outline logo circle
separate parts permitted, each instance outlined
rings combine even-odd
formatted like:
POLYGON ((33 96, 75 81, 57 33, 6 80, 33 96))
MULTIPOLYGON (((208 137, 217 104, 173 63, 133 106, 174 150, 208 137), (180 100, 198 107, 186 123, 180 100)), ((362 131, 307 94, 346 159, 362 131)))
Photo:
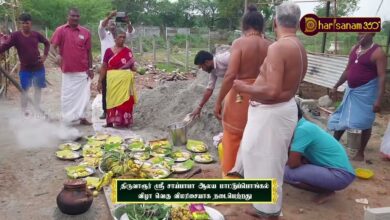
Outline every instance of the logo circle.
POLYGON ((307 35, 312 36, 317 34, 318 32, 318 17, 314 14, 306 14, 305 17, 304 15, 300 21, 300 27, 302 32, 307 35))

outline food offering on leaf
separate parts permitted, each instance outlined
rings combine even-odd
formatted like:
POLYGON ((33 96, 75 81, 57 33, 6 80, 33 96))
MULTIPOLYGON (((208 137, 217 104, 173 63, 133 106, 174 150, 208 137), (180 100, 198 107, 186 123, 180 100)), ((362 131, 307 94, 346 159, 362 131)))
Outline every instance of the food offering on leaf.
POLYGON ((60 147, 57 147, 61 150, 69 150, 76 151, 80 149, 81 148, 81 144, 73 142, 67 142, 69 143, 65 143, 58 146, 60 147))
POLYGON ((203 204, 191 204, 189 207, 190 212, 193 220, 211 220, 211 218, 208 213, 207 213, 205 208, 203 204))
POLYGON ((119 136, 111 136, 106 139, 106 144, 122 144, 123 142, 123 138, 119 136))
POLYGON ((169 155, 170 153, 171 155, 172 150, 167 148, 156 148, 151 151, 151 155, 157 157, 164 157, 169 155))
POLYGON ((102 158, 98 158, 92 157, 84 156, 83 161, 78 164, 81 165, 88 166, 96 168, 98 167, 100 162, 102 158))
POLYGON ((84 145, 82 153, 83 155, 83 157, 89 157, 98 158, 102 158, 104 154, 103 150, 99 147, 93 147, 90 145, 84 145))
POLYGON ((148 152, 136 152, 134 153, 133 154, 133 158, 137 160, 145 161, 149 159, 150 157, 150 153, 148 152))
POLYGON ((204 154, 199 154, 194 156, 194 161, 198 163, 212 163, 214 160, 211 154, 209 153, 202 153, 204 154))
POLYGON ((176 150, 178 151, 174 151, 171 155, 171 156, 175 161, 176 162, 182 162, 186 161, 191 158, 191 153, 187 152, 188 151, 176 150))
POLYGON ((184 173, 189 171, 193 168, 194 164, 195 163, 191 160, 188 160, 182 163, 176 163, 172 165, 172 169, 173 173, 184 173))
POLYGON ((81 156, 79 152, 70 150, 60 150, 55 153, 57 158, 64 160, 74 160, 80 158, 81 156))
POLYGON ((106 139, 107 139, 111 136, 108 134, 103 134, 99 133, 95 135, 90 135, 85 138, 89 141, 106 141, 106 139))
POLYGON ((88 141, 83 147, 83 148, 88 147, 102 147, 104 146, 106 142, 105 141, 91 140, 92 141, 88 141))
POLYGON ((109 152, 114 151, 120 152, 125 151, 122 148, 121 144, 117 143, 113 143, 109 144, 106 143, 104 146, 104 148, 103 148, 105 152, 109 152))
POLYGON ((148 160, 148 161, 155 165, 159 164, 169 169, 171 169, 171 168, 174 163, 174 159, 173 159, 169 157, 154 157, 148 160))
POLYGON ((76 165, 78 166, 70 166, 65 168, 68 177, 73 179, 80 178, 84 177, 89 176, 95 173, 95 169, 94 168, 81 165, 76 165))
POLYGON ((168 149, 172 149, 172 146, 167 139, 161 139, 159 140, 150 141, 149 144, 149 145, 151 149, 152 150, 160 148, 168 149))
POLYGON ((207 152, 208 148, 205 144, 204 142, 195 140, 188 140, 187 143, 186 148, 190 151, 194 152, 195 153, 202 153, 207 152))
POLYGON ((148 146, 146 146, 144 142, 140 140, 138 141, 134 141, 128 144, 128 149, 133 152, 143 152, 148 150, 148 146))
POLYGON ((148 174, 149 178, 154 179, 161 179, 166 178, 171 174, 170 170, 161 165, 155 165, 148 169, 146 169, 146 170, 148 174))
POLYGON ((192 216, 190 210, 189 211, 189 207, 186 203, 186 205, 173 205, 170 212, 170 216, 172 220, 192 220, 192 216))
POLYGON ((166 205, 160 204, 128 204, 130 205, 125 205, 117 207, 113 212, 114 215, 117 220, 121 219, 142 220, 168 220, 171 207, 166 205))

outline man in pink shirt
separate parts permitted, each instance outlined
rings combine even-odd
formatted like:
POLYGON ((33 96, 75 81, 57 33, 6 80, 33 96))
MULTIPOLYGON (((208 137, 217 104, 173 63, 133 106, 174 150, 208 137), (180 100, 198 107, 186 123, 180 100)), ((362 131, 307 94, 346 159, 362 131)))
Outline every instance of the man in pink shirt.
POLYGON ((56 28, 51 40, 53 47, 57 53, 57 59, 63 73, 62 78, 61 105, 62 117, 65 122, 73 122, 79 120, 81 125, 91 125, 91 123, 87 121, 86 116, 87 105, 88 105, 90 98, 90 88, 91 80, 93 77, 92 61, 91 44, 91 35, 89 30, 79 25, 80 14, 77 8, 71 8, 68 12, 68 23, 56 28))

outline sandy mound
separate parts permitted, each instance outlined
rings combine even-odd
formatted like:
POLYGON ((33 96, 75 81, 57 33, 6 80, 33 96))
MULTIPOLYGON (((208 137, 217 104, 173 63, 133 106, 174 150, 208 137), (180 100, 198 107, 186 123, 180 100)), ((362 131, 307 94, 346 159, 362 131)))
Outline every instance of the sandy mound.
MULTIPOLYGON (((199 104, 205 90, 208 80, 208 74, 201 71, 199 71, 195 80, 168 82, 164 82, 157 87, 151 90, 143 90, 139 96, 139 102, 136 107, 134 116, 135 120, 134 131, 141 130, 148 130, 150 132, 155 132, 155 136, 168 135, 168 131, 167 126, 172 123, 181 121, 189 113, 199 104)), ((212 137, 222 131, 221 123, 214 117, 213 112, 214 104, 220 88, 221 80, 219 80, 213 95, 202 110, 202 114, 199 120, 196 121, 188 131, 188 137, 205 141, 210 147, 212 144, 212 137)))

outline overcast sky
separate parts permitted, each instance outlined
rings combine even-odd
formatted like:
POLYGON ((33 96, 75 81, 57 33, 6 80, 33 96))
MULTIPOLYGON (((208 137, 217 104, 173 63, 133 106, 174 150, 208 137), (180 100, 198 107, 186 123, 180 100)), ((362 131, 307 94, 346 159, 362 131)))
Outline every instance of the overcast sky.
MULTIPOLYGON (((370 17, 377 16, 381 17, 382 21, 389 20, 390 20, 390 0, 383 0, 383 3, 377 15, 376 16, 376 12, 381 1, 382 0, 360 0, 358 4, 358 10, 352 15, 350 16, 366 17, 370 17)), ((302 2, 300 3, 296 3, 300 6, 301 10, 302 16, 309 13, 314 13, 314 10, 315 6, 319 4, 318 2, 302 2)), ((173 2, 178 1, 176 0, 169 0, 173 2)), ((291 0, 294 1, 304 1, 302 0, 291 0)))
MULTIPOLYGON (((376 16, 376 12, 381 1, 382 0, 360 0, 358 4, 358 10, 351 16, 367 17, 371 16, 376 16)), ((379 11, 377 16, 381 17, 382 21, 386 20, 390 20, 390 0, 384 0, 380 10, 379 11)), ((314 7, 320 3, 305 2, 303 3, 296 3, 300 6, 301 10, 302 16, 309 13, 314 13, 314 7)), ((301 0, 292 0, 295 1, 303 1, 301 0)))

